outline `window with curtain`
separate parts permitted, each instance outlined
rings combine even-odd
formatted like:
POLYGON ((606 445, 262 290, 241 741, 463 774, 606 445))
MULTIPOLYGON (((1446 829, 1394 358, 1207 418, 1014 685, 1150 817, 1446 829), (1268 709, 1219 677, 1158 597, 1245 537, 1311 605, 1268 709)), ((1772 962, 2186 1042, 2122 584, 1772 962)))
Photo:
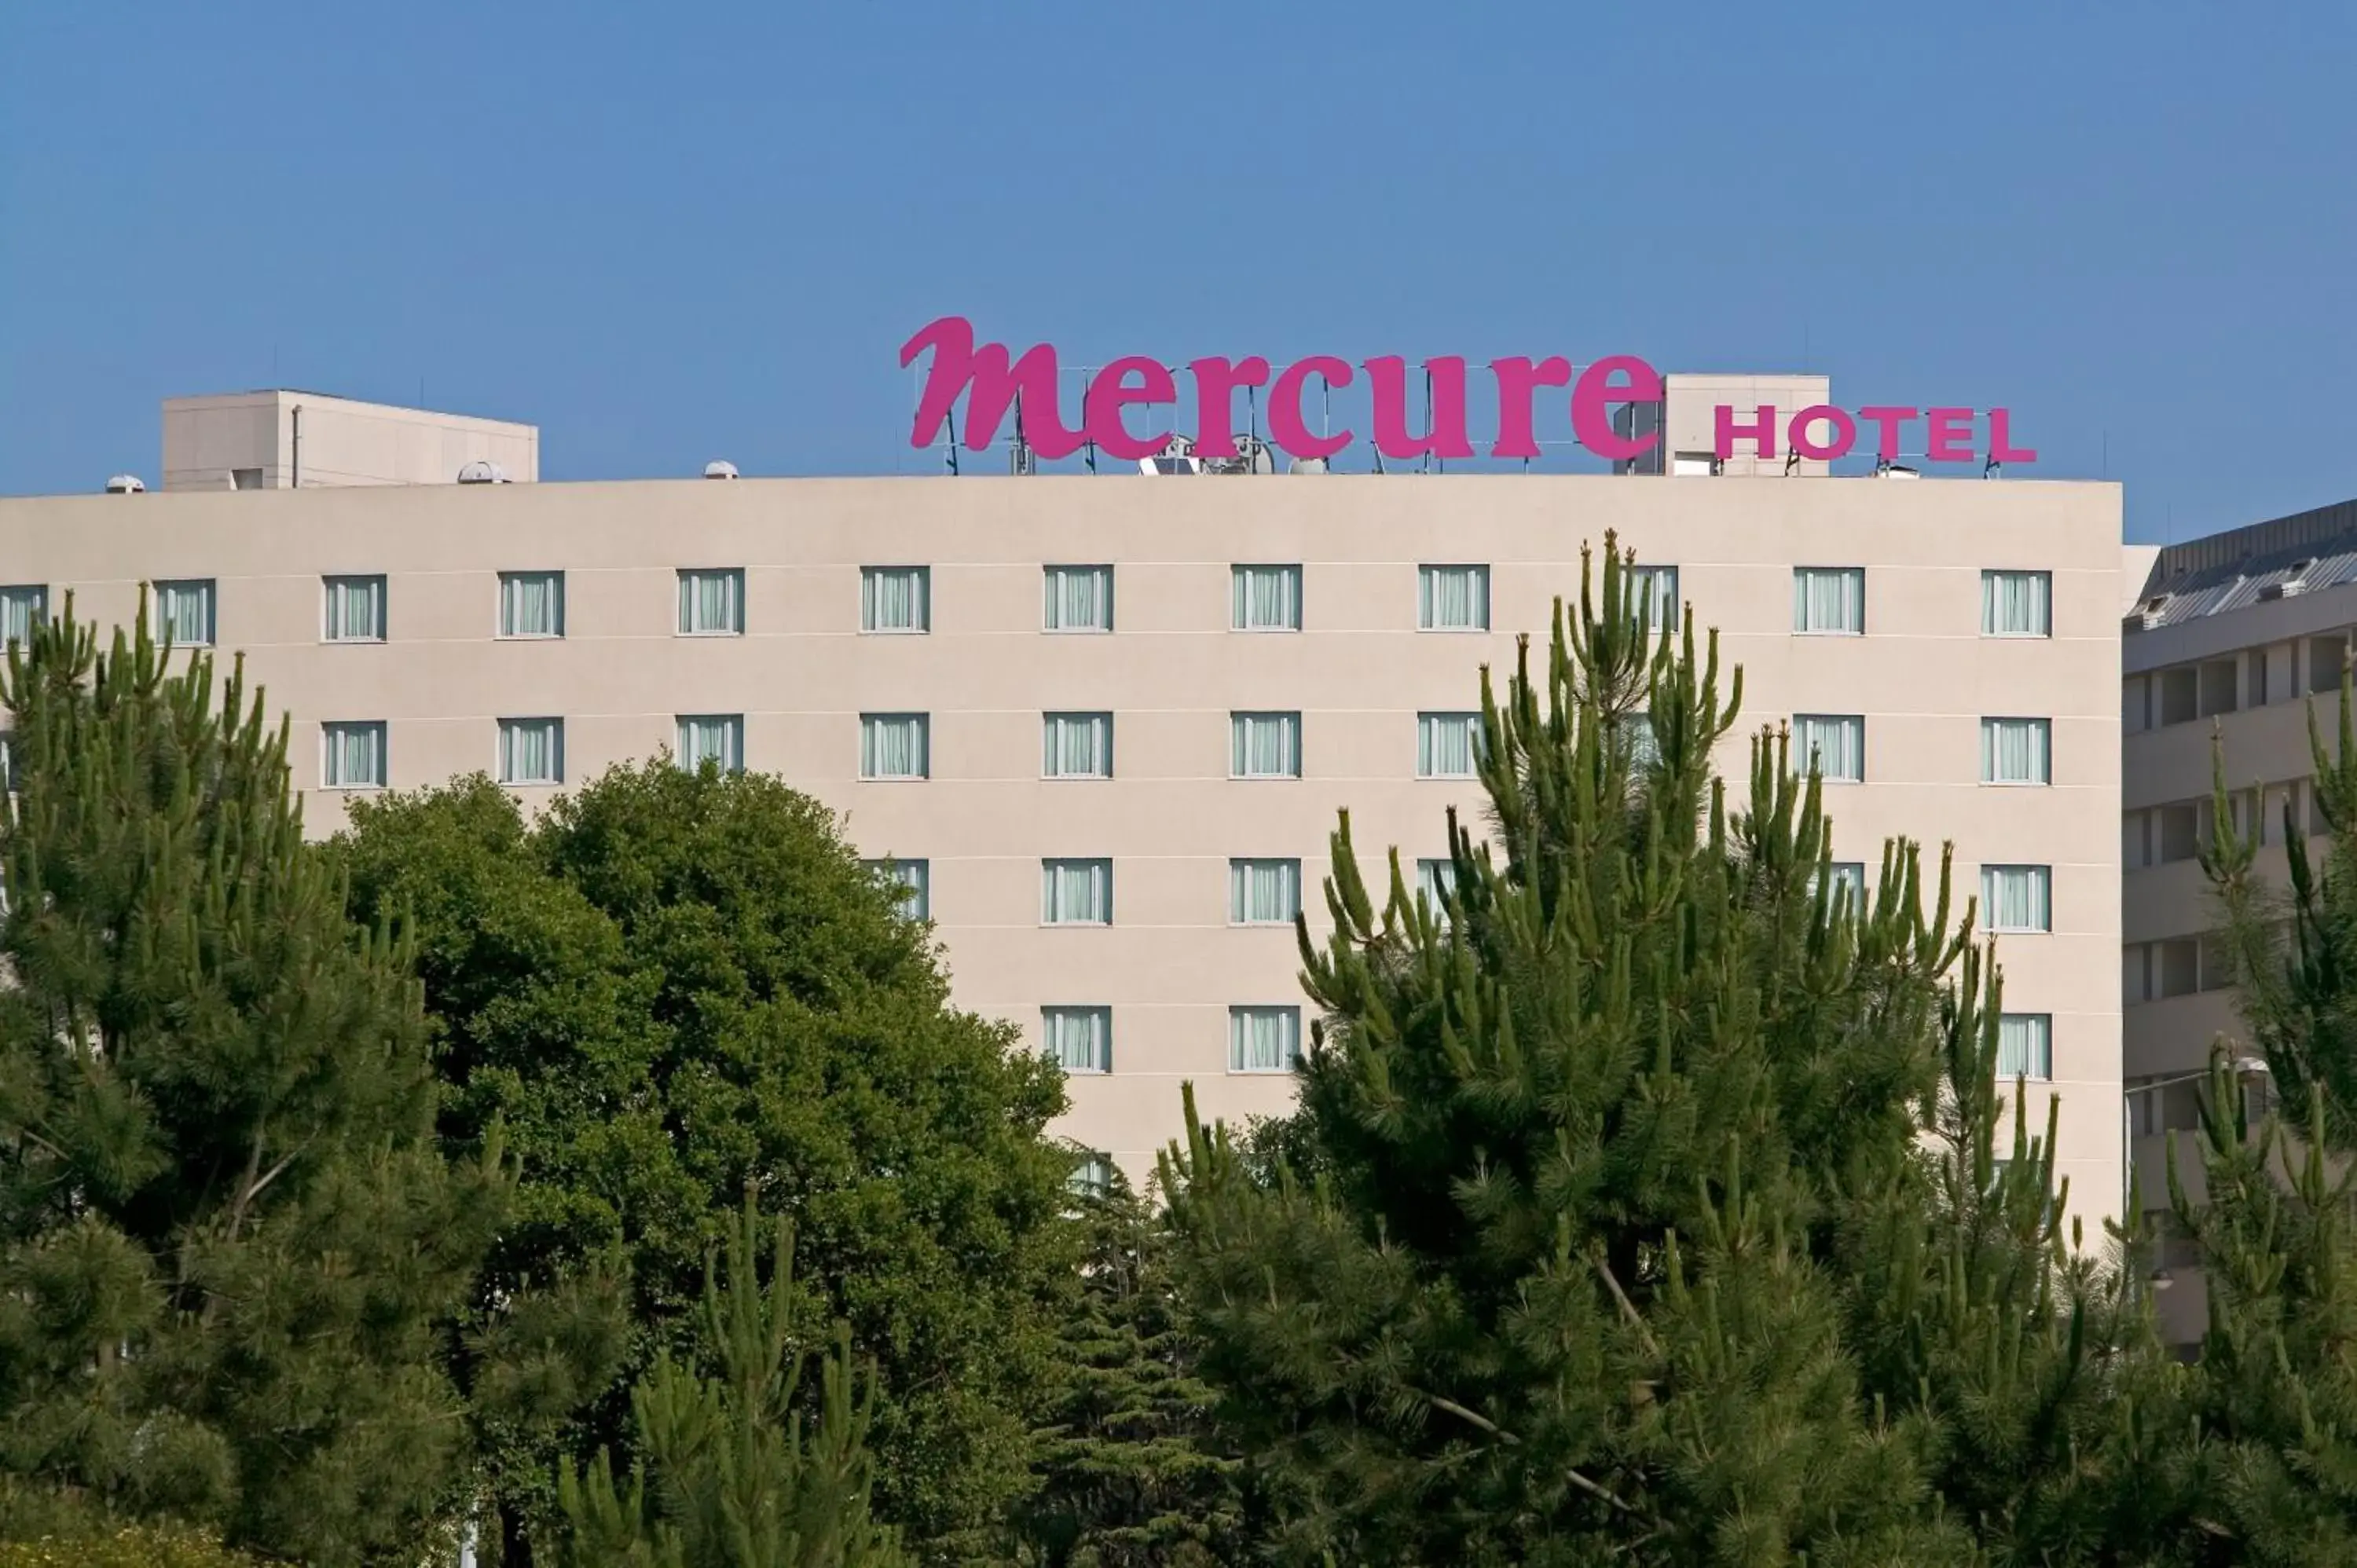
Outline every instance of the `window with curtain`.
POLYGON ((330 641, 382 641, 386 636, 386 580, 382 575, 324 577, 324 639, 330 641))
POLYGON ((1068 1074, 1101 1074, 1110 1072, 1112 1049, 1110 1007, 1060 1005, 1042 1007, 1042 1030, 1045 1054, 1068 1074))
POLYGON ((1999 1018, 1996 1075, 2000 1081, 2026 1079, 2043 1081, 2051 1079, 2051 1015, 2038 1014, 2003 1014, 1999 1018))
POLYGON ((905 918, 920 920, 930 918, 929 862, 923 859, 866 860, 864 865, 888 880, 898 884, 901 893, 900 912, 905 918))
POLYGON ((1813 762, 1822 778, 1828 782, 1860 782, 1864 776, 1864 720, 1862 715, 1795 714, 1792 724, 1791 760, 1795 771, 1804 775, 1813 762))
POLYGON ((1452 564, 1448 565, 1425 565, 1419 568, 1419 628, 1426 630, 1488 630, 1490 623, 1489 567, 1481 564, 1452 564))
POLYGON ((0 587, 0 650, 9 642, 29 643, 33 629, 47 619, 47 589, 45 585, 24 585, 0 587))
POLYGON ((921 714, 869 714, 862 715, 861 778, 870 779, 921 779, 929 777, 929 716, 921 714))
POLYGON ((1297 858, 1232 858, 1229 863, 1229 918, 1232 925, 1291 924, 1300 910, 1300 867, 1297 858))
POLYGON ((499 725, 500 782, 513 785, 546 785, 563 782, 563 720, 554 717, 501 719, 499 725))
POLYGON ((1422 778, 1469 778, 1475 775, 1481 746, 1481 716, 1479 713, 1426 713, 1419 715, 1418 776, 1422 778))
POLYGON ((682 569, 678 574, 678 632, 682 635, 742 635, 745 628, 745 573, 740 569, 682 569))
POLYGON ((2050 868, 2043 865, 1992 865, 1982 867, 1982 915, 1984 929, 2000 932, 2046 932, 2051 929, 2050 890, 2050 868))
POLYGON ((1800 633, 1862 635, 1864 630, 1864 569, 1839 567, 1798 567, 1794 569, 1793 630, 1800 633))
POLYGON ((862 568, 862 629, 873 633, 921 633, 930 629, 930 567, 921 566, 871 566, 862 568))
POLYGON ((1107 779, 1113 777, 1113 717, 1108 713, 1050 713, 1043 715, 1043 776, 1051 779, 1107 779))
POLYGON ((1624 580, 1630 615, 1634 618, 1641 612, 1648 618, 1652 636, 1658 639, 1664 629, 1677 625, 1680 614, 1679 578, 1676 565, 1634 564, 1626 568, 1624 580))
POLYGON ((1075 1197, 1089 1198, 1103 1197, 1111 1191, 1115 1169, 1110 1157, 1102 1153, 1092 1151, 1080 1155, 1067 1182, 1068 1191, 1075 1197))
POLYGON ((564 636, 565 574, 560 571, 500 573, 500 635, 510 638, 554 638, 564 636))
POLYGON ((1301 769, 1301 715, 1297 713, 1236 713, 1232 714, 1232 776, 1240 779, 1299 778, 1301 769))
POLYGON ((1108 859, 1082 859, 1066 858, 1042 860, 1042 924, 1111 925, 1113 918, 1112 862, 1108 859))
POLYGON ((744 720, 742 714, 694 714, 678 716, 675 756, 678 765, 686 771, 696 772, 707 762, 714 763, 722 773, 741 773, 744 767, 744 720))
POLYGON ((1279 1073, 1291 1071, 1299 1058, 1300 1015, 1297 1006, 1234 1006, 1230 1009, 1230 1071, 1239 1073, 1279 1073))
POLYGON ((2050 783, 2050 721, 2041 718, 1985 717, 1981 723, 1981 781, 1985 783, 2045 785, 2050 783))
POLYGON ((1298 631, 1302 625, 1302 568, 1297 564, 1242 564, 1232 567, 1232 628, 1239 631, 1298 631))
POLYGON ((156 630, 178 648, 210 647, 215 639, 215 582, 211 579, 159 581, 155 585, 156 630))
POLYGON ((1649 768, 1660 761, 1660 748, 1650 714, 1632 714, 1626 716, 1632 764, 1637 768, 1649 768))
POLYGON ((1114 629, 1114 571, 1111 565, 1050 565, 1044 567, 1044 629, 1049 631, 1108 632, 1114 629))
POLYGON ((1436 916, 1446 918, 1447 899, 1456 887, 1456 867, 1452 858, 1421 858, 1416 863, 1417 891, 1436 916))
POLYGON ((323 726, 324 751, 322 782, 328 789, 382 789, 386 783, 386 725, 381 721, 355 722, 329 722, 323 726))
POLYGON ((1988 570, 1982 573, 1982 634, 1996 637, 2050 637, 2050 572, 1988 570))
MULTIPOLYGON (((1861 913, 1864 908, 1865 891, 1865 865, 1857 862, 1834 862, 1827 866, 1823 880, 1829 887, 1829 905, 1835 904, 1846 896, 1853 913, 1861 913)), ((1820 878, 1813 874, 1810 885, 1813 894, 1820 878)))

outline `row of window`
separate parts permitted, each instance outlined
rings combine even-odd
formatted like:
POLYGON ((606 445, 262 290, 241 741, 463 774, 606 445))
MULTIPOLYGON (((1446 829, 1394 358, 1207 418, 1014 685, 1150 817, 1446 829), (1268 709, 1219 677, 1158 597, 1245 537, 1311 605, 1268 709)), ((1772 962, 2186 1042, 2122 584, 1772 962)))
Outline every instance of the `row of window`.
MULTIPOLYGON (((1487 631, 1491 626, 1491 568, 1484 564, 1426 564, 1418 568, 1417 626, 1426 631, 1487 631)), ((1232 565, 1230 627, 1238 631, 1299 631, 1303 626, 1303 568, 1298 563, 1232 565)), ((1792 630, 1808 634, 1863 635, 1867 627, 1864 567, 1795 567, 1792 630)), ((1111 632, 1114 626, 1114 567, 1109 564, 1053 564, 1044 567, 1042 629, 1052 632, 1111 632)), ((861 629, 873 633, 923 633, 931 630, 931 568, 920 564, 861 568, 861 629)), ((740 567, 679 570, 676 626, 680 636, 742 636, 746 626, 745 571, 740 567)), ((513 639, 549 639, 565 636, 565 573, 550 570, 500 573, 497 636, 513 639)), ((1982 575, 1982 633, 1992 637, 2044 637, 2051 635, 2050 574, 1989 570, 1982 575)), ((329 642, 382 642, 388 635, 387 578, 381 575, 323 578, 322 639, 329 642)), ((210 646, 217 633, 214 579, 184 579, 154 584, 156 625, 178 646, 210 646)), ((1678 568, 1669 565, 1637 565, 1627 575, 1631 609, 1644 608, 1656 627, 1669 625, 1678 613, 1678 568)), ((47 611, 46 585, 0 586, 0 640, 24 638, 47 611)))
MULTIPOLYGON (((1230 777, 1241 779, 1301 778, 1303 718, 1299 712, 1234 712, 1231 716, 1230 777)), ((1041 776, 1049 779, 1114 778, 1114 714, 1097 712, 1043 714, 1041 776)), ((2046 719, 1986 718, 1981 721, 1981 782, 1992 785, 2046 785, 2051 782, 2050 723, 2046 719)), ((860 778, 871 780, 921 780, 931 777, 930 714, 869 714, 861 715, 860 778)), ((382 788, 387 779, 386 727, 384 721, 335 721, 326 724, 322 783, 331 789, 382 788)), ((1417 715, 1417 778, 1469 779, 1477 775, 1482 743, 1481 715, 1474 712, 1427 712, 1417 715)), ((499 720, 500 779, 518 785, 563 782, 563 719, 544 716, 499 720)), ((1865 721, 1862 715, 1795 715, 1794 757, 1803 764, 1812 757, 1828 782, 1863 782, 1865 772, 1865 721)), ((680 715, 675 755, 689 768, 710 759, 729 772, 745 767, 743 714, 680 715)))
POLYGON ((2350 634, 2341 632, 2298 639, 2127 677, 2123 685, 2123 723, 2130 733, 2193 722, 2235 712, 2291 701, 2314 693, 2337 693, 2341 687, 2350 655, 2350 634))

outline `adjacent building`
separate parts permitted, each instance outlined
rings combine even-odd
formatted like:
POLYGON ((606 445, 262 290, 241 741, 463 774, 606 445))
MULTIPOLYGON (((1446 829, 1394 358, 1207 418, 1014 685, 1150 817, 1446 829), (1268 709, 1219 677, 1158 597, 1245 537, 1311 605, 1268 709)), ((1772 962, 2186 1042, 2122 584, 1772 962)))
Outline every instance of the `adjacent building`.
POLYGON ((0 500, 0 604, 11 631, 70 591, 85 617, 127 619, 147 584, 178 639, 241 650, 270 703, 291 712, 310 823, 329 832, 353 796, 486 770, 530 804, 654 752, 774 772, 833 807, 862 854, 888 864, 939 933, 962 1004, 1011 1020, 1071 1073, 1070 1137, 1135 1174, 1178 1130, 1180 1084, 1194 1082, 1205 1113, 1234 1119, 1284 1111, 1305 1036, 1293 915, 1321 924, 1329 835, 1345 807, 1365 856, 1392 846, 1427 886, 1443 876, 1445 811, 1483 820, 1472 765, 1480 669, 1510 667, 1518 633, 1544 637, 1555 598, 1579 591, 1582 551, 1616 531, 1660 611, 1687 601, 1745 675, 1745 713, 1726 767, 1760 726, 1789 725, 1824 765, 1843 875, 1870 879, 1891 836, 1953 846, 1958 901, 1975 895, 2006 971, 2005 1071, 2061 1100, 2061 1168, 2091 1235, 2120 1202, 2121 1008, 2101 961, 2119 946, 2120 490, 2110 483, 1934 482, 1708 469, 1673 456, 1662 475, 1156 475, 574 483, 366 484, 495 463, 512 482, 536 478, 536 431, 352 405, 293 392, 172 404, 162 492, 0 500), (296 486, 291 414, 305 413, 303 475, 296 486))

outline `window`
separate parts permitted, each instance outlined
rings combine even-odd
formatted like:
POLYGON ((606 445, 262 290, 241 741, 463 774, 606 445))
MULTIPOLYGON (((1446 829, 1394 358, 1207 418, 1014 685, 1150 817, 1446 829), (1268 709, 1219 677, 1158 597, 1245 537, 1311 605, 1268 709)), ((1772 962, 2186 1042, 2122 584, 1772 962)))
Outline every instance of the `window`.
POLYGON ((205 647, 213 644, 215 633, 215 582, 210 579, 159 581, 155 585, 158 628, 175 647, 205 647))
POLYGON ((1230 1071, 1238 1073, 1288 1072, 1296 1066, 1299 1054, 1299 1008, 1288 1006, 1236 1006, 1230 1009, 1230 1071))
POLYGON ((1114 1171, 1111 1159, 1103 1153, 1090 1151, 1080 1155, 1067 1182, 1068 1191, 1073 1196, 1085 1198, 1102 1198, 1111 1192, 1114 1171))
POLYGON ((323 725, 324 746, 322 781, 324 788, 346 789, 383 788, 386 781, 386 725, 381 721, 364 722, 331 722, 323 725))
POLYGON ((560 571, 500 573, 500 635, 508 638, 559 638, 565 634, 565 575, 560 571))
POLYGON ((707 761, 716 766, 720 772, 729 774, 742 773, 744 766, 744 720, 742 714, 700 714, 678 716, 676 758, 680 767, 690 772, 699 771, 707 761))
POLYGON ((1864 569, 1858 568, 1799 567, 1794 569, 1792 628, 1796 633, 1863 635, 1864 628, 1864 569))
POLYGON ((2050 573, 2040 571, 2012 571, 1990 570, 1982 573, 1982 635, 1995 637, 2050 637, 2050 573))
POLYGON ((1302 569, 1298 564, 1235 565, 1232 570, 1232 628, 1249 631, 1298 631, 1302 625, 1302 569))
POLYGON ((1107 713, 1050 713, 1043 715, 1043 777, 1053 779, 1107 779, 1113 777, 1113 717, 1107 713))
POLYGON ((2349 642, 2347 635, 2309 638, 2307 657, 2309 671, 2308 691, 2311 693, 2338 693, 2343 683, 2344 671, 2348 662, 2349 642))
POLYGON ((0 650, 8 642, 29 643, 35 628, 47 620, 47 589, 45 585, 27 585, 0 587, 0 650))
POLYGON ((1047 631, 1109 632, 1114 629, 1114 574, 1111 565, 1049 565, 1044 568, 1045 592, 1043 627, 1047 631))
POLYGON ((323 579, 324 597, 323 639, 328 641, 383 641, 386 636, 386 579, 381 575, 329 576, 323 579))
POLYGON ((1989 784, 2043 785, 2050 784, 2050 721, 2040 718, 1990 718, 1981 720, 1981 782, 1989 784))
POLYGON ((1649 768, 1661 760, 1661 751, 1650 713, 1627 714, 1625 720, 1632 768, 1638 769, 1649 768))
POLYGON ((551 785, 563 782, 563 720, 555 717, 501 719, 499 728, 500 782, 513 785, 551 785))
POLYGON ((1237 713, 1232 714, 1232 776, 1240 779, 1299 778, 1301 772, 1300 718, 1299 713, 1237 713))
POLYGON ((1490 624, 1490 578, 1487 565, 1423 565, 1419 572, 1419 628, 1426 630, 1488 630, 1490 624))
POLYGON ((1107 859, 1047 859, 1042 861, 1042 925, 1111 925, 1113 917, 1112 862, 1107 859))
POLYGON ((1678 567, 1672 565, 1634 564, 1625 569, 1624 581, 1629 612, 1632 618, 1641 615, 1648 618, 1652 633, 1657 636, 1666 628, 1677 623, 1680 607, 1678 567))
POLYGON ((862 568, 862 631, 873 633, 923 633, 930 629, 930 568, 922 566, 874 566, 862 568))
POLYGON ((2159 835, 2158 863, 2164 865, 2192 859, 2200 853, 2207 836, 2204 832, 2205 817, 2201 801, 2187 801, 2164 805, 2157 809, 2159 835))
POLYGON ((745 575, 741 569, 696 569, 678 572, 678 632, 682 635, 742 635, 745 629, 744 596, 745 575))
MULTIPOLYGON (((1836 905, 1846 897, 1853 913, 1863 914, 1865 907, 1865 867, 1862 862, 1833 862, 1827 867, 1824 880, 1829 887, 1828 906, 1836 905)), ((1812 877, 1813 892, 1817 878, 1812 877)))
POLYGON ((1111 1070, 1112 1044, 1110 1009, 1104 1006, 1049 1006, 1042 1008, 1042 1030, 1045 1054, 1067 1073, 1103 1074, 1111 1070))
POLYGON ((870 860, 863 864, 888 880, 898 884, 900 891, 899 913, 905 918, 916 920, 930 918, 929 862, 922 859, 894 859, 890 860, 870 860))
POLYGON ((2160 671, 2158 676, 2159 690, 2160 725, 2165 725, 2191 722, 2198 714, 2198 670, 2191 665, 2160 671))
POLYGON ((1983 929, 1997 932, 2046 932, 2051 929, 2050 892, 2050 868, 2043 865, 1985 865, 1982 869, 1983 929))
POLYGON ((231 469, 232 489, 240 491, 263 489, 264 470, 258 467, 231 469))
POLYGON ((1864 776, 1864 720, 1862 715, 1800 714, 1793 718, 1792 758, 1796 770, 1805 773, 1813 762, 1823 779, 1830 782, 1861 782, 1864 776))
POLYGON ((1416 890, 1436 916, 1445 916, 1448 898, 1457 886, 1457 871, 1453 858, 1422 858, 1416 862, 1416 890))
POLYGON ((1470 778, 1475 776, 1481 746, 1482 722, 1480 713, 1426 713, 1419 715, 1418 776, 1422 778, 1470 778))
POLYGON ((2000 1081, 2027 1079, 2043 1081, 2051 1079, 2051 1018, 2050 1015, 2004 1014, 1999 1018, 1996 1075, 2000 1081))
POLYGON ((1300 866, 1297 859, 1264 858, 1258 859, 1235 858, 1229 861, 1229 919, 1232 925, 1290 925, 1300 910, 1300 866))
POLYGON ((929 777, 929 716, 921 714, 870 714, 862 715, 861 778, 870 779, 922 779, 929 777))

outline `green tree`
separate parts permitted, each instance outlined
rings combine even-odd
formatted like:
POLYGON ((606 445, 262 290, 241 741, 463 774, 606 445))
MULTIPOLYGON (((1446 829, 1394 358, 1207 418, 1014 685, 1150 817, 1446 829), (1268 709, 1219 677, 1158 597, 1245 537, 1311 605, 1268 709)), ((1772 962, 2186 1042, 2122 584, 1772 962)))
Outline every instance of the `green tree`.
POLYGON ((1227 1451, 1211 1420, 1215 1393, 1195 1372, 1196 1349, 1173 1285, 1168 1219, 1115 1173, 1110 1188, 1077 1199, 1087 1239, 1082 1287, 1062 1326, 1062 1376, 1040 1434, 1040 1487, 1023 1509, 1019 1529, 1030 1554, 1045 1568, 1172 1568, 1238 1561, 1243 1516, 1238 1460, 1227 1451))
POLYGON ((1450 821, 1455 886, 1435 909, 1391 865, 1387 894, 1370 895, 1345 817, 1335 839, 1327 942, 1301 936, 1314 1027, 1296 1124, 1250 1154, 1195 1121, 1165 1167, 1205 1373, 1258 1469, 1295 1487, 1277 1548, 1289 1562, 1755 1564, 2065 1560, 2100 1540, 2134 1455, 2116 1440, 2117 1391, 2144 1348, 2113 1273, 2072 1259, 2050 1148, 1994 1090, 1998 978, 1968 946, 1969 914, 1951 924, 1946 864, 1928 886, 1912 845, 1893 844, 1869 897, 1836 893, 1816 778, 1797 779, 1781 739, 1752 743, 1748 810, 1731 813, 1709 760, 1737 718, 1718 692, 1717 647, 1631 617, 1616 543, 1608 535, 1598 613, 1592 575, 1536 678, 1526 648, 1502 705, 1484 678, 1485 782, 1494 849, 1450 821))
POLYGON ((606 1452, 584 1473, 563 1467, 557 1487, 569 1531, 561 1561, 576 1568, 899 1568, 905 1563, 893 1532, 875 1522, 870 1508, 875 1466, 865 1443, 873 1411, 873 1382, 858 1391, 846 1326, 838 1326, 830 1352, 823 1360, 816 1413, 807 1413, 798 1395, 810 1356, 795 1347, 797 1324, 808 1318, 792 1277, 792 1227, 782 1219, 774 1225, 772 1273, 765 1285, 757 1273, 763 1225, 748 1197, 738 1231, 728 1241, 726 1282, 711 1262, 697 1326, 719 1375, 706 1380, 665 1352, 631 1394, 636 1458, 627 1489, 618 1490, 606 1452))
POLYGON ((99 654, 95 633, 66 614, 10 651, 5 690, 12 790, 0 812, 0 953, 11 979, 0 994, 0 1460, 23 1514, 47 1491, 107 1513, 182 1515, 220 1527, 231 1542, 331 1566, 414 1549, 446 1519, 465 1456, 457 1396, 442 1367, 442 1341, 505 1208, 511 1180, 495 1135, 452 1167, 432 1136, 436 1095, 419 995, 401 942, 347 924, 342 886, 304 834, 287 787, 286 736, 232 673, 217 703, 210 657, 180 660, 151 639, 144 601, 135 629, 99 654))
MULTIPOLYGON (((531 822, 484 779, 361 806, 339 845, 357 919, 410 917, 450 1099, 442 1127, 459 1150, 502 1123, 523 1161, 518 1219, 493 1262, 486 1299, 591 1266, 628 1272, 635 1370, 663 1351, 708 1357, 692 1333, 705 1251, 726 1236, 748 1181, 766 1213, 790 1217, 825 1316, 847 1320, 858 1352, 876 1360, 877 1506, 923 1553, 940 1560, 976 1552, 1028 1483, 1031 1417, 1052 1359, 1056 1310, 1071 1282, 1072 1243, 1060 1219, 1068 1156, 1042 1131, 1062 1106, 1061 1079, 1005 1027, 953 1009, 927 927, 902 915, 895 888, 859 864, 822 806, 766 777, 683 772, 662 759, 609 773, 531 822)), ((614 1393, 585 1399, 552 1440, 520 1433, 496 1443, 507 1560, 521 1561, 557 1457, 631 1452, 627 1402, 614 1393)))

